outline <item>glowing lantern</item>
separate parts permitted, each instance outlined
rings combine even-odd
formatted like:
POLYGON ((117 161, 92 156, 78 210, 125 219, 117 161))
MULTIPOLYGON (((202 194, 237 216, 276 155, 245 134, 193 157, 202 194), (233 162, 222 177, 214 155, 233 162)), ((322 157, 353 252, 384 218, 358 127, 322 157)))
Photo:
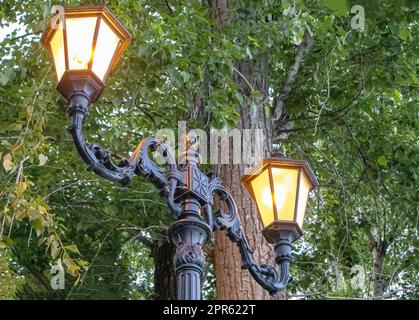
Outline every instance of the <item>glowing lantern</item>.
POLYGON ((50 50, 53 56, 58 82, 58 89, 68 100, 75 92, 82 92, 89 98, 90 102, 96 101, 103 89, 109 73, 116 64, 132 37, 107 7, 78 7, 76 8, 64 8, 64 12, 57 12, 52 18, 41 40, 43 45, 50 50))
POLYGON ((268 158, 241 179, 241 181, 247 189, 257 205, 258 209, 264 228, 264 234, 267 240, 272 243, 276 243, 279 239, 280 233, 285 231, 289 232, 291 242, 301 237, 302 233, 303 223, 309 192, 317 186, 318 182, 317 178, 306 161, 283 158, 268 158))

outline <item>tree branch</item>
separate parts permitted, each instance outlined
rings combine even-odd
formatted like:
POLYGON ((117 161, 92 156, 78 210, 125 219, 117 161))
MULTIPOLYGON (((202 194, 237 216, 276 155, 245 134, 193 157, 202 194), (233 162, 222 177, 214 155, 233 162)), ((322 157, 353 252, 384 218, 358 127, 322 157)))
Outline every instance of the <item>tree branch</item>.
MULTIPOLYGON (((353 104, 359 97, 363 91, 363 90, 362 86, 357 93, 353 96, 351 100, 346 103, 346 104, 339 108, 335 111, 323 113, 321 116, 324 117, 330 117, 337 116, 339 113, 344 112, 353 105, 353 104)), ((306 120, 317 119, 320 115, 321 114, 317 114, 313 116, 301 117, 287 119, 287 121, 302 121, 306 120)))
POLYGON ((306 56, 311 50, 313 46, 314 41, 307 30, 304 33, 303 38, 300 44, 296 55, 293 64, 288 71, 287 79, 284 84, 281 92, 274 100, 274 105, 273 120, 274 128, 278 128, 279 124, 278 122, 285 110, 286 101, 292 89, 292 85, 295 81, 300 67, 304 60, 306 56))
POLYGON ((12 251, 14 254, 27 269, 35 280, 43 287, 47 290, 50 290, 51 288, 50 282, 43 272, 38 269, 32 262, 32 261, 24 259, 20 253, 20 252, 16 247, 12 247, 12 251))
POLYGON ((151 241, 146 237, 142 235, 141 235, 139 231, 134 229, 126 229, 126 230, 132 237, 132 238, 136 240, 143 245, 151 249, 152 245, 153 247, 153 242, 151 241))
MULTIPOLYGON (((284 133, 288 133, 302 131, 310 129, 317 127, 322 127, 329 124, 334 123, 342 118, 350 111, 350 107, 354 105, 354 103, 360 96, 363 91, 362 87, 352 98, 352 99, 343 106, 339 107, 337 111, 324 114, 322 117, 331 117, 335 115, 336 117, 330 119, 322 122, 316 125, 316 124, 309 125, 302 127, 293 128, 287 129, 282 129, 276 128, 274 139, 275 141, 279 140, 280 134, 284 133)), ((308 120, 313 119, 318 117, 318 115, 310 117, 302 118, 298 118, 291 120, 287 120, 287 122, 291 121, 302 120, 308 120)))
POLYGON ((175 14, 174 13, 167 0, 164 0, 167 7, 170 12, 171 15, 175 14))
POLYGON ((23 38, 31 35, 37 35, 43 32, 41 29, 40 31, 32 32, 27 33, 10 39, 4 39, 4 41, 7 41, 12 42, 23 38))

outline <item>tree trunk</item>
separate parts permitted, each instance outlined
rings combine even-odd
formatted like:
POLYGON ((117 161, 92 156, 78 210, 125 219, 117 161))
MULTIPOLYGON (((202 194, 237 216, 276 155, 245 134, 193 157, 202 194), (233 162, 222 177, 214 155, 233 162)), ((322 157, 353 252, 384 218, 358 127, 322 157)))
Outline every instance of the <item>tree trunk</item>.
MULTIPOLYGON (((269 294, 255 282, 248 271, 241 268, 242 259, 236 244, 232 243, 224 232, 217 232, 215 237, 214 264, 216 279, 217 299, 235 300, 240 299, 270 299, 269 294)), ((255 205, 252 201, 247 191, 241 186, 240 179, 246 168, 246 164, 232 164, 232 146, 230 146, 230 164, 220 164, 216 166, 216 175, 222 179, 224 185, 229 188, 237 204, 243 231, 254 251, 255 260, 259 263, 274 263, 273 254, 275 250, 263 239, 261 222, 255 205)), ((259 90, 266 97, 268 93, 268 85, 266 79, 267 70, 266 59, 255 59, 251 61, 239 61, 236 65, 235 79, 246 96, 250 96, 251 92, 250 84, 255 90, 259 90)), ((252 137, 256 129, 263 129, 264 133, 263 153, 269 156, 272 149, 272 122, 265 114, 263 104, 253 111, 246 98, 242 103, 240 107, 240 119, 236 125, 236 129, 252 129, 252 137)), ((226 24, 229 17, 228 0, 212 0, 210 2, 215 20, 221 25, 226 24)), ((278 295, 273 299, 280 299, 284 295, 278 295)), ((219 159, 224 150, 220 149, 219 159)), ((242 137, 242 147, 244 142, 242 137)))
MULTIPOLYGON (((216 234, 214 256, 215 264, 217 295, 217 299, 270 299, 269 294, 255 282, 248 271, 241 269, 241 259, 238 247, 229 240, 224 232, 216 234)), ((273 247, 266 242, 262 234, 263 228, 256 207, 245 188, 241 185, 240 180, 246 168, 246 164, 231 164, 219 164, 216 169, 217 174, 222 180, 224 185, 230 189, 238 207, 240 218, 244 233, 254 250, 255 259, 259 263, 274 263, 273 256, 274 252, 273 247)), ((264 135, 264 143, 263 147, 264 155, 269 155, 272 149, 271 135, 272 131, 271 121, 266 116, 262 105, 254 112, 245 100, 240 107, 240 119, 236 126, 238 130, 251 129, 253 133, 255 129, 263 129, 264 135)), ((268 91, 266 80, 263 75, 266 68, 266 63, 262 58, 251 63, 242 61, 237 63, 236 67, 241 75, 237 75, 236 80, 246 94, 250 94, 250 89, 243 77, 247 79, 255 89, 264 93, 268 91)), ((274 299, 280 299, 282 295, 277 295, 274 299)), ((230 146, 230 156, 233 150, 230 146)))
POLYGON ((154 275, 155 300, 177 300, 176 287, 176 277, 173 265, 173 257, 175 252, 175 248, 171 243, 167 242, 160 246, 158 246, 157 242, 153 242, 151 249, 151 254, 153 258, 155 268, 154 275))
POLYGON ((373 299, 383 299, 387 286, 387 282, 384 273, 384 261, 386 252, 388 246, 386 240, 382 241, 379 241, 377 245, 373 249, 373 273, 372 277, 373 285, 373 299))

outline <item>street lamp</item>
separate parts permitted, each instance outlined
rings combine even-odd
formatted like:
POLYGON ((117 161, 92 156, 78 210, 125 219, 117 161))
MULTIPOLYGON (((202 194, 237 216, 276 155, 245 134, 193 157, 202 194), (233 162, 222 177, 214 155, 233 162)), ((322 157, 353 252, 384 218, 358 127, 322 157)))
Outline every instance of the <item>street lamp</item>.
POLYGON ((52 53, 59 83, 57 88, 64 97, 68 99, 77 92, 82 92, 89 98, 90 102, 95 102, 99 97, 105 86, 105 82, 110 72, 116 64, 130 41, 131 37, 129 33, 107 7, 79 7, 77 8, 65 8, 63 12, 57 13, 51 20, 47 29, 44 33, 41 41, 52 53))
POLYGON ((302 236, 303 223, 309 192, 315 188, 318 184, 318 179, 307 162, 302 160, 297 160, 289 159, 281 156, 279 157, 263 159, 262 163, 256 167, 246 175, 241 178, 241 182, 246 188, 257 205, 259 213, 264 229, 263 234, 268 242, 275 245, 276 258, 276 262, 283 267, 291 261, 291 243, 302 236))
POLYGON ((241 178, 241 181, 257 204, 258 209, 264 228, 264 235, 268 242, 276 244, 279 234, 285 234, 289 237, 290 241, 296 240, 302 236, 303 223, 309 192, 315 188, 318 184, 318 180, 307 161, 289 159, 282 156, 279 157, 263 159, 263 162, 246 175, 241 178))
POLYGON ((88 115, 88 106, 99 98, 110 70, 114 67, 130 39, 130 35, 106 7, 82 7, 78 8, 68 8, 52 17, 52 22, 43 35, 42 42, 52 53, 58 79, 58 90, 69 102, 68 113, 73 121, 69 128, 76 148, 88 169, 109 180, 120 182, 126 187, 135 175, 145 177, 160 190, 160 195, 166 199, 169 208, 177 220, 169 227, 168 238, 176 245, 176 252, 173 261, 178 283, 178 300, 201 300, 201 281, 205 260, 202 247, 216 230, 226 230, 230 239, 238 245, 242 259, 243 268, 248 269, 256 281, 271 294, 275 294, 285 288, 291 279, 289 268, 291 260, 291 242, 302 235, 302 224, 309 192, 317 183, 317 179, 306 162, 280 158, 265 159, 263 164, 244 177, 242 181, 257 204, 265 230, 264 234, 268 241, 275 244, 276 261, 280 268, 280 273, 271 265, 258 265, 242 230, 236 205, 230 191, 222 185, 220 180, 211 174, 204 174, 199 168, 200 160, 195 141, 189 137, 185 138, 185 150, 178 164, 166 145, 153 137, 143 139, 130 159, 123 159, 117 164, 113 163, 110 153, 97 144, 85 142, 82 130, 83 119, 88 115), (167 161, 167 169, 160 167, 149 158, 149 151, 158 151, 167 161), (227 211, 219 210, 213 214, 214 194, 225 204, 227 211), (58 23, 62 28, 54 28, 58 23))

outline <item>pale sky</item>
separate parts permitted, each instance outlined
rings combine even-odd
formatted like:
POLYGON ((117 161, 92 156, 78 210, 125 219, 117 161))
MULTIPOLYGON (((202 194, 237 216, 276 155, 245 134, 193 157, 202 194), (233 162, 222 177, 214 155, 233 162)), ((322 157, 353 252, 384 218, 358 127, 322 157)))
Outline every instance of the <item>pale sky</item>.
POLYGON ((25 34, 25 31, 23 25, 19 25, 19 23, 13 23, 9 25, 10 26, 0 28, 0 43, 3 42, 3 41, 7 35, 11 34, 13 31, 18 30, 17 35, 15 36, 19 36, 25 34))

